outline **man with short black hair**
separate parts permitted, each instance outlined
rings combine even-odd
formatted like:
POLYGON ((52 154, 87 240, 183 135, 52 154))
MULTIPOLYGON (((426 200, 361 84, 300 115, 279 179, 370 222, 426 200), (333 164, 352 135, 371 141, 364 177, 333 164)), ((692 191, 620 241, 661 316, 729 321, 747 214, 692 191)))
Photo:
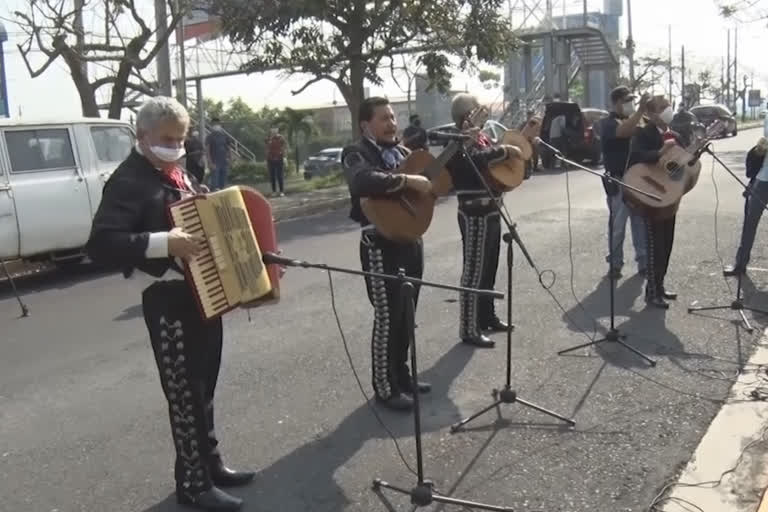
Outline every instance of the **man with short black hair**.
POLYGON ((226 133, 224 133, 219 117, 214 117, 211 119, 212 125, 212 131, 206 138, 206 143, 210 172, 210 188, 214 191, 222 189, 226 187, 229 167, 230 151, 226 133))
POLYGON ((428 150, 427 139, 427 132, 422 126, 421 120, 418 114, 412 114, 409 119, 409 125, 403 132, 403 145, 412 151, 415 150, 421 149, 428 150))
MULTIPOLYGON (((618 180, 622 180, 628 167, 631 138, 645 112, 647 101, 651 98, 646 94, 640 99, 639 108, 635 109, 634 102, 636 97, 627 86, 619 86, 612 91, 610 96, 612 109, 608 117, 600 121, 601 143, 606 174, 618 180)), ((606 257, 606 261, 609 265, 608 273, 611 278, 617 279, 621 277, 621 271, 624 264, 624 255, 623 248, 626 231, 626 223, 629 218, 638 271, 643 276, 647 270, 646 231, 645 223, 642 217, 630 211, 623 199, 624 195, 621 186, 608 180, 603 180, 603 185, 607 195, 608 208, 612 213, 613 226, 607 228, 612 231, 613 246, 606 257), (611 261, 611 251, 613 256, 611 261)))
MULTIPOLYGON (((360 257, 363 271, 396 275, 401 267, 409 277, 420 278, 423 273, 423 245, 421 239, 408 243, 395 242, 385 237, 367 219, 361 208, 361 198, 397 198, 406 188, 425 194, 431 193, 431 182, 424 176, 399 173, 398 168, 410 151, 397 141, 397 120, 388 100, 380 97, 372 97, 363 101, 359 109, 358 121, 361 133, 361 140, 344 148, 342 155, 343 168, 350 192, 352 205, 350 217, 361 225, 360 257)), ((413 388, 407 361, 410 337, 404 321, 404 309, 399 282, 377 278, 366 278, 367 293, 374 310, 374 322, 372 336, 372 383, 377 400, 386 407, 397 410, 410 410, 413 406, 412 393, 427 392, 432 388, 426 383, 418 383, 417 390, 413 388)), ((419 288, 415 288, 414 306, 416 306, 419 288)))

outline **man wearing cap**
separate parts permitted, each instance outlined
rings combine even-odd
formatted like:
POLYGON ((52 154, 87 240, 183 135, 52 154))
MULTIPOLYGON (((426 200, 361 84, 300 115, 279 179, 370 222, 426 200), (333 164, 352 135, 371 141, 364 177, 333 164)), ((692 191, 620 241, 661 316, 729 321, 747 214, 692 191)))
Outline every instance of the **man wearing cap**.
POLYGON ((746 273, 747 266, 758 226, 765 207, 768 202, 768 159, 766 155, 768 151, 768 139, 761 137, 756 145, 748 153, 746 161, 746 172, 750 182, 749 187, 750 193, 746 195, 745 216, 739 248, 737 252, 735 265, 725 269, 724 276, 734 276, 746 273))
MULTIPOLYGON (((606 174, 621 181, 628 166, 631 138, 643 116, 650 96, 646 94, 640 99, 639 108, 635 109, 634 102, 636 98, 627 86, 621 86, 614 89, 611 93, 612 110, 607 118, 602 120, 600 128, 602 149, 606 174)), ((626 230, 627 219, 629 218, 639 274, 644 275, 647 268, 645 224, 642 218, 631 212, 623 200, 623 195, 620 185, 608 180, 602 180, 607 196, 608 209, 612 212, 612 227, 610 221, 608 228, 612 233, 613 246, 605 260, 609 265, 609 276, 613 279, 620 278, 624 260, 623 248, 626 230)))

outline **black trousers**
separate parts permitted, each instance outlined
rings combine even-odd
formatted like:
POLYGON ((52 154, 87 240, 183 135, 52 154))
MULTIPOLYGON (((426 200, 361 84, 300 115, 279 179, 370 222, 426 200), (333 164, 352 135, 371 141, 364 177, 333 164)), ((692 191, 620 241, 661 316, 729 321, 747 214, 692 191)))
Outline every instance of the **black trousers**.
MULTIPOLYGON (((463 206, 460 200, 458 215, 458 221, 462 237, 463 251, 463 270, 461 280, 461 287, 493 289, 495 285, 501 240, 501 222, 499 214, 492 205, 477 207, 463 206)), ((479 336, 483 328, 489 325, 496 316, 492 297, 480 297, 474 294, 460 293, 460 338, 465 339, 479 336)))
POLYGON ((646 296, 650 298, 660 297, 664 292, 664 281, 669 265, 674 239, 676 219, 676 215, 660 221, 645 217, 645 221, 647 232, 647 256, 648 260, 646 296))
POLYGON ((207 322, 202 319, 191 291, 187 283, 181 280, 156 282, 144 291, 142 297, 143 311, 158 369, 162 388, 168 402, 171 431, 176 452, 175 473, 177 492, 194 494, 211 488, 210 465, 219 457, 214 427, 213 399, 220 366, 222 346, 222 323, 220 318, 207 322))
MULTIPOLYGON (((367 293, 374 310, 374 323, 372 333, 372 383, 375 394, 382 400, 386 400, 401 393, 410 380, 408 361, 409 335, 404 324, 404 306, 401 296, 401 289, 398 282, 376 278, 366 278, 367 293)), ((377 273, 396 274, 401 267, 409 277, 421 278, 423 274, 423 246, 421 240, 408 244, 397 243, 389 240, 372 230, 366 230, 362 233, 360 245, 360 256, 363 270, 377 273)), ((418 301, 419 286, 415 286, 414 309, 418 301)))

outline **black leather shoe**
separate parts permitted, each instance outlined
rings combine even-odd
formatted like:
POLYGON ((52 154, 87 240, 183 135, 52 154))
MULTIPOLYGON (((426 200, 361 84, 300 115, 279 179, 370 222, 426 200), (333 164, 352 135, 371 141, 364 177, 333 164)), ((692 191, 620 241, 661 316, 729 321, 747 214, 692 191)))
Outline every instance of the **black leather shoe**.
POLYGON ((677 300, 678 296, 678 294, 673 292, 669 292, 665 290, 662 295, 664 299, 669 300, 677 300))
POLYGON ((736 266, 729 266, 731 267, 726 267, 723 272, 724 277, 734 277, 739 275, 743 275, 746 273, 746 269, 736 266))
POLYGON ((608 278, 613 279, 619 279, 622 277, 622 273, 621 268, 613 267, 615 268, 610 268, 607 274, 608 278))
MULTIPOLYGON (((431 384, 426 382, 421 381, 417 381, 417 389, 420 394, 430 393, 431 389, 431 384)), ((412 390, 411 381, 409 380, 400 385, 404 393, 412 395, 412 390)))
POLYGON ((245 485, 251 482, 255 477, 255 472, 243 472, 235 471, 225 466, 220 457, 216 457, 211 465, 211 478, 215 486, 224 487, 235 487, 245 485))
POLYGON ((413 399, 410 397, 402 393, 394 395, 388 399, 384 400, 377 397, 378 402, 385 407, 393 410, 402 411, 408 411, 412 410, 413 406, 413 399))
MULTIPOLYGON (((482 331, 495 332, 507 332, 509 328, 508 324, 497 317, 495 317, 491 322, 482 327, 482 331)), ((514 323, 510 329, 514 331, 514 323)))
POLYGON ((663 298, 659 297, 652 298, 646 297, 646 302, 648 306, 660 309, 669 309, 669 304, 663 298))
POLYGON ((198 494, 189 494, 185 492, 177 490, 177 503, 199 510, 214 512, 224 512, 237 511, 241 509, 243 502, 241 499, 230 495, 215 486, 208 490, 198 494))
POLYGON ((462 342, 471 345, 481 348, 494 348, 496 342, 486 336, 481 334, 481 335, 474 337, 462 339, 462 342))

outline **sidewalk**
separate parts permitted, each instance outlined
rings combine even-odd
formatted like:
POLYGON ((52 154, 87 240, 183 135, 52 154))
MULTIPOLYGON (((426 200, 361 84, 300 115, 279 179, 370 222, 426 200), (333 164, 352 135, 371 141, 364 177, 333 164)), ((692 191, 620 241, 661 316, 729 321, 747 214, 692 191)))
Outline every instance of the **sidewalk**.
POLYGON ((732 388, 727 401, 714 419, 688 464, 677 479, 672 481, 650 510, 656 512, 689 512, 702 510, 706 512, 768 512, 768 497, 765 490, 768 485, 768 400, 765 395, 768 388, 768 345, 768 337, 764 334, 760 345, 754 355, 745 366, 732 388))

